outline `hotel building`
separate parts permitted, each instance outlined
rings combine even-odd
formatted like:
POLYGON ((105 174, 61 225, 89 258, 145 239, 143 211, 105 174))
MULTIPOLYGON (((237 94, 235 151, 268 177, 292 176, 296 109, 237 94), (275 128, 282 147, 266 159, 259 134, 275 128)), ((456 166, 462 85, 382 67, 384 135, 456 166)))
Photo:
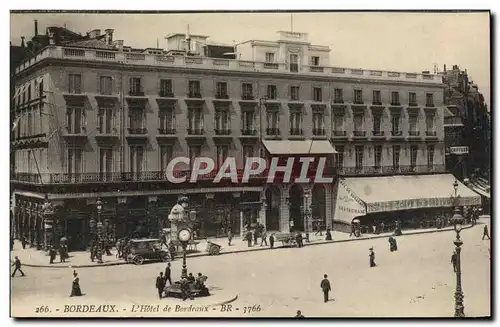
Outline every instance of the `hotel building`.
MULTIPOLYGON (((42 246, 49 232, 54 239, 68 235, 72 249, 83 248, 89 241, 89 220, 96 215, 96 198, 103 202, 102 215, 107 232, 113 237, 122 237, 140 229, 156 233, 159 228, 169 227, 168 214, 180 194, 186 194, 195 211, 199 236, 215 236, 229 225, 238 234, 246 224, 260 221, 270 231, 310 230, 314 220, 331 227, 349 224, 355 216, 361 219, 386 218, 410 212, 412 216, 437 208, 450 207, 454 178, 445 171, 443 82, 438 75, 330 67, 329 48, 311 44, 305 33, 281 32, 277 41, 250 40, 236 46, 231 54, 210 55, 207 51, 208 36, 173 34, 166 37, 167 49, 133 49, 113 39, 113 30, 95 30, 84 40, 63 43, 54 41, 17 66, 14 98, 16 122, 11 145, 16 159, 12 180, 14 187, 14 233, 26 235, 30 243, 42 246), (264 178, 252 178, 249 184, 211 183, 215 174, 207 174, 197 183, 171 184, 165 177, 167 164, 174 157, 212 157, 219 167, 228 156, 235 157, 238 169, 242 169, 246 156, 285 157, 305 155, 328 158, 323 176, 333 177, 333 182, 324 184, 276 183, 268 185, 264 178), (44 215, 43 204, 49 200, 54 211, 44 215)), ((461 204, 475 204, 479 197, 460 184, 461 204)), ((191 168, 188 164, 175 173, 190 176, 191 168)))

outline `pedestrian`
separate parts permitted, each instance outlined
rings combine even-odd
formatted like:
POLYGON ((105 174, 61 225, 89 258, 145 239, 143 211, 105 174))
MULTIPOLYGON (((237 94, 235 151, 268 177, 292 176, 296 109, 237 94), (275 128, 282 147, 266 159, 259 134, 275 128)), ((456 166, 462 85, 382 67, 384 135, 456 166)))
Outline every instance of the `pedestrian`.
POLYGON ((482 239, 483 241, 485 237, 487 237, 489 241, 490 239, 490 238, 488 230, 488 226, 486 225, 485 225, 483 230, 483 234, 482 239))
POLYGON ((388 242, 389 240, 390 250, 392 252, 397 251, 397 244, 396 239, 391 236, 390 238, 389 236, 388 242))
POLYGON ((324 295, 324 301, 325 303, 328 302, 329 298, 329 293, 331 290, 330 282, 329 282, 327 274, 324 274, 324 278, 321 283, 320 285, 324 295))
POLYGON ((176 248, 173 242, 171 240, 169 243, 169 251, 171 259, 171 261, 173 261, 175 257, 176 252, 176 248))
POLYGON ((356 235, 355 231, 356 231, 354 223, 351 223, 351 232, 349 236, 350 237, 354 235, 355 237, 356 235))
POLYGON ((26 238, 24 235, 22 236, 21 237, 22 248, 25 249, 26 247, 27 241, 26 243, 26 238))
POLYGON ((116 256, 116 258, 120 258, 121 256, 121 241, 122 240, 118 239, 115 245, 117 251, 116 256))
POLYGON ((55 259, 56 259, 57 254, 56 251, 53 246, 50 246, 49 253, 49 261, 50 259, 49 263, 52 264, 53 264, 55 259))
POLYGON ((305 318, 302 314, 300 310, 297 310, 297 314, 296 314, 295 318, 305 318))
POLYGON ((451 257, 451 262, 453 266, 453 269, 456 274, 457 271, 457 259, 458 259, 456 251, 454 251, 451 257))
POLYGON ((15 255, 15 262, 11 265, 14 266, 15 266, 15 268, 11 276, 14 277, 16 272, 19 271, 22 275, 20 276, 25 276, 24 272, 21 269, 21 262, 17 255, 16 257, 15 255))
POLYGON ((172 285, 171 274, 171 263, 168 263, 166 269, 165 267, 165 272, 164 276, 165 280, 165 286, 167 281, 168 281, 170 285, 172 285))
POLYGON ((297 233, 296 236, 296 241, 297 245, 299 248, 303 247, 302 239, 302 235, 301 233, 297 233))
POLYGON ((256 245, 257 245, 258 241, 259 232, 258 230, 258 226, 256 226, 256 227, 253 231, 253 240, 254 240, 253 244, 256 245))
POLYGON ((194 299, 191 293, 190 285, 186 277, 182 277, 180 282, 181 286, 181 292, 183 301, 187 300, 187 298, 190 298, 192 300, 194 299))
POLYGON ((190 283, 194 283, 196 281, 195 278, 192 273, 189 273, 188 278, 187 276, 187 281, 190 283))
POLYGON ((372 247, 368 250, 370 251, 369 255, 370 261, 370 267, 374 267, 376 266, 375 261, 375 253, 373 249, 373 247, 372 247))
POLYGON ((265 243, 265 246, 268 246, 267 239, 267 232, 265 228, 264 227, 261 238, 261 242, 260 246, 263 246, 265 243))
POLYGON ((166 234, 165 232, 161 232, 160 240, 161 240, 160 246, 161 248, 164 244, 168 249, 168 246, 166 240, 166 234))
POLYGON ((70 296, 70 297, 77 296, 82 296, 81 289, 80 287, 78 274, 77 274, 75 269, 73 273, 72 290, 70 296))
POLYGON ((162 299, 163 292, 166 284, 163 274, 163 272, 160 272, 160 275, 157 277, 156 282, 156 287, 158 291, 159 298, 162 299))
POLYGON ((271 234, 269 238, 270 248, 273 249, 274 247, 275 237, 274 239, 274 234, 271 234))
POLYGON ((326 231, 326 236, 325 240, 327 241, 331 241, 332 239, 332 237, 330 229, 328 228, 326 231))
POLYGON ((246 235, 246 239, 247 241, 248 247, 252 247, 252 232, 250 231, 248 231, 246 235))
POLYGON ((227 232, 228 244, 228 246, 231 246, 232 239, 233 237, 232 230, 229 228, 227 232))
POLYGON ((64 246, 65 245, 61 245, 59 248, 60 263, 66 262, 65 261, 64 246))

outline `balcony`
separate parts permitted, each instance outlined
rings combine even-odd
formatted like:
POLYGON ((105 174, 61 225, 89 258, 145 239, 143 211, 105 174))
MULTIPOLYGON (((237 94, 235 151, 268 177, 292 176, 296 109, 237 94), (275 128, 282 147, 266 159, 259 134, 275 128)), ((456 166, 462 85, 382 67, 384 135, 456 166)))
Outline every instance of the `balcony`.
POLYGON ((70 139, 74 142, 82 142, 86 141, 88 136, 86 132, 85 128, 75 128, 71 129, 68 127, 66 127, 65 130, 62 135, 66 140, 70 140, 70 139))
POLYGON ((187 98, 194 99, 201 99, 202 97, 201 93, 199 92, 190 92, 187 94, 187 98))
POLYGON ((299 71, 298 64, 295 64, 291 63, 290 65, 289 63, 289 68, 290 72, 297 72, 299 71))
POLYGON ((241 129, 241 135, 244 136, 256 136, 257 134, 257 130, 253 129, 254 128, 250 128, 248 129, 241 129))
POLYGON ((291 128, 289 131, 289 135, 294 136, 303 136, 303 130, 300 128, 291 128))
POLYGON ((188 135, 189 135, 197 136, 204 135, 204 129, 200 128, 188 128, 188 135))
POLYGON ((172 128, 159 128, 158 131, 158 135, 156 135, 160 137, 165 136, 175 136, 176 134, 176 129, 172 128))
POLYGON ((95 136, 96 140, 101 140, 101 141, 117 139, 119 136, 116 129, 115 128, 109 129, 105 129, 97 128, 97 132, 95 136))
POLYGON ((229 95, 226 93, 217 93, 215 96, 215 101, 230 101, 229 99, 229 95))
POLYGON ((135 97, 143 97, 145 96, 145 92, 143 91, 129 91, 128 94, 128 96, 135 97))
POLYGON ((127 137, 129 138, 134 137, 143 138, 147 138, 147 136, 148 132, 146 128, 128 128, 128 133, 127 137))
POLYGON ((243 94, 241 98, 241 100, 252 101, 256 100, 255 99, 253 95, 251 94, 243 94))
POLYGON ((435 131, 426 131, 426 136, 431 137, 437 137, 437 132, 435 131))
POLYGON ((404 139, 402 130, 394 130, 392 131, 391 132, 391 138, 394 139, 404 139))
POLYGON ((372 133, 372 138, 382 139, 386 137, 385 136, 384 131, 377 130, 373 130, 372 133))
POLYGON ((159 97, 166 98, 174 98, 175 96, 173 92, 169 91, 161 91, 163 92, 159 92, 159 97))
POLYGON ((427 108, 434 108, 435 107, 434 103, 426 103, 425 106, 427 108))
POLYGON ((372 104, 372 106, 382 106, 382 102, 380 101, 373 101, 372 104))
MULTIPOLYGON (((48 46, 20 63, 16 69, 16 74, 22 73, 40 62, 57 59, 61 61, 79 61, 97 69, 112 64, 121 65, 125 64, 133 67, 150 67, 171 68, 191 66, 209 70, 241 71, 252 72, 266 70, 270 73, 289 73, 290 67, 284 63, 268 63, 251 61, 231 60, 223 60, 216 58, 175 56, 151 54, 134 54, 122 52, 90 49, 83 49, 55 46, 48 46)), ((321 67, 305 65, 301 67, 301 74, 308 76, 321 76, 332 79, 339 78, 360 81, 378 79, 384 79, 409 83, 422 83, 436 85, 442 84, 442 79, 440 75, 405 73, 386 71, 365 70, 337 67, 321 67)))
POLYGON ((367 138, 366 131, 353 131, 353 138, 356 139, 363 139, 367 138))
POLYGON ((278 136, 280 135, 280 131, 279 128, 266 128, 266 135, 271 136, 278 136))
POLYGON ((416 102, 411 102, 407 105, 410 107, 417 107, 418 106, 416 102))
POLYGON ((341 98, 336 98, 338 99, 334 99, 333 104, 337 104, 341 105, 339 104, 344 104, 344 100, 341 98))
POLYGON ((227 136, 231 134, 231 129, 229 128, 224 128, 220 129, 215 129, 214 132, 215 130, 215 135, 220 136, 227 136))
POLYGON ((325 129, 321 128, 313 128, 313 135, 316 136, 325 136, 326 134, 326 133, 325 129))
POLYGON ((419 137, 420 135, 420 131, 409 131, 408 134, 410 137, 419 137))
POLYGON ((332 133, 332 139, 339 140, 346 140, 348 139, 347 134, 345 130, 334 130, 332 133))
POLYGON ((391 102, 391 106, 394 107, 400 107, 401 105, 401 103, 399 102, 391 102))

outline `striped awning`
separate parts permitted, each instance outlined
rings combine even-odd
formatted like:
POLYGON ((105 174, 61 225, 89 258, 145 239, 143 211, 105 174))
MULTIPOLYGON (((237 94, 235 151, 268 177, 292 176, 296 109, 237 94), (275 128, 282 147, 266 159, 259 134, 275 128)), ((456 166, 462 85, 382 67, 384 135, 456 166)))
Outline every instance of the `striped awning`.
POLYGON ((262 142, 268 152, 272 155, 302 155, 309 154, 313 155, 328 154, 333 154, 337 153, 332 145, 329 141, 325 140, 264 140, 262 142))

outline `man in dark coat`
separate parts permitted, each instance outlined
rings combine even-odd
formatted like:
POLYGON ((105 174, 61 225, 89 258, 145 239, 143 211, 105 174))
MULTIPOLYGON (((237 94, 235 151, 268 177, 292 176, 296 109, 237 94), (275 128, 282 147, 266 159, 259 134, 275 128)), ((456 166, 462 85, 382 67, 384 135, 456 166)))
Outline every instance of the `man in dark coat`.
POLYGON ((270 248, 273 249, 274 247, 275 238, 274 240, 274 234, 271 234, 269 238, 270 248))
POLYGON ((25 249, 27 242, 26 243, 26 238, 25 236, 21 236, 21 238, 22 248, 25 249))
POLYGON ((250 231, 248 231, 246 235, 246 239, 247 241, 248 247, 252 247, 252 232, 250 231))
POLYGON ((160 275, 157 277, 156 282, 156 287, 158 291, 159 298, 162 299, 163 291, 165 287, 165 283, 166 284, 163 276, 163 272, 160 272, 160 275))
POLYGON ((302 235, 301 233, 297 233, 296 236, 296 242, 299 248, 301 248, 303 246, 302 239, 302 235))
POLYGON ((49 261, 50 259, 49 263, 52 264, 53 264, 57 254, 56 251, 52 245, 49 250, 49 261))
POLYGON ((15 262, 11 265, 14 266, 15 266, 15 268, 11 276, 14 277, 16 272, 18 271, 23 275, 21 276, 25 276, 24 272, 21 269, 21 262, 17 255, 15 258, 15 262))
POLYGON ((485 237, 487 237, 489 241, 490 239, 490 238, 487 225, 484 226, 484 227, 482 239, 483 241, 485 237))
POLYGON ((374 267, 376 266, 375 261, 375 254, 373 248, 373 247, 369 249, 370 253, 369 252, 370 263, 370 267, 374 267))
POLYGON ((451 264, 452 262, 454 272, 458 271, 457 270, 456 267, 457 269, 457 256, 456 252, 454 252, 451 257, 451 264))
POLYGON ((166 268, 165 269, 164 280, 165 278, 165 285, 167 281, 168 281, 170 285, 172 285, 171 274, 171 265, 172 264, 168 263, 166 268))
POLYGON ((397 251, 397 244, 396 239, 391 236, 388 240, 390 245, 390 251, 392 252, 397 251))
POLYGON ((324 301, 325 303, 328 302, 329 298, 329 293, 331 290, 331 288, 329 280, 327 278, 327 274, 325 274, 323 279, 320 285, 324 295, 324 301))
POLYGON ((261 243, 260 246, 263 246, 265 243, 265 246, 268 246, 267 241, 267 232, 265 228, 263 228, 262 231, 261 239, 261 243))

